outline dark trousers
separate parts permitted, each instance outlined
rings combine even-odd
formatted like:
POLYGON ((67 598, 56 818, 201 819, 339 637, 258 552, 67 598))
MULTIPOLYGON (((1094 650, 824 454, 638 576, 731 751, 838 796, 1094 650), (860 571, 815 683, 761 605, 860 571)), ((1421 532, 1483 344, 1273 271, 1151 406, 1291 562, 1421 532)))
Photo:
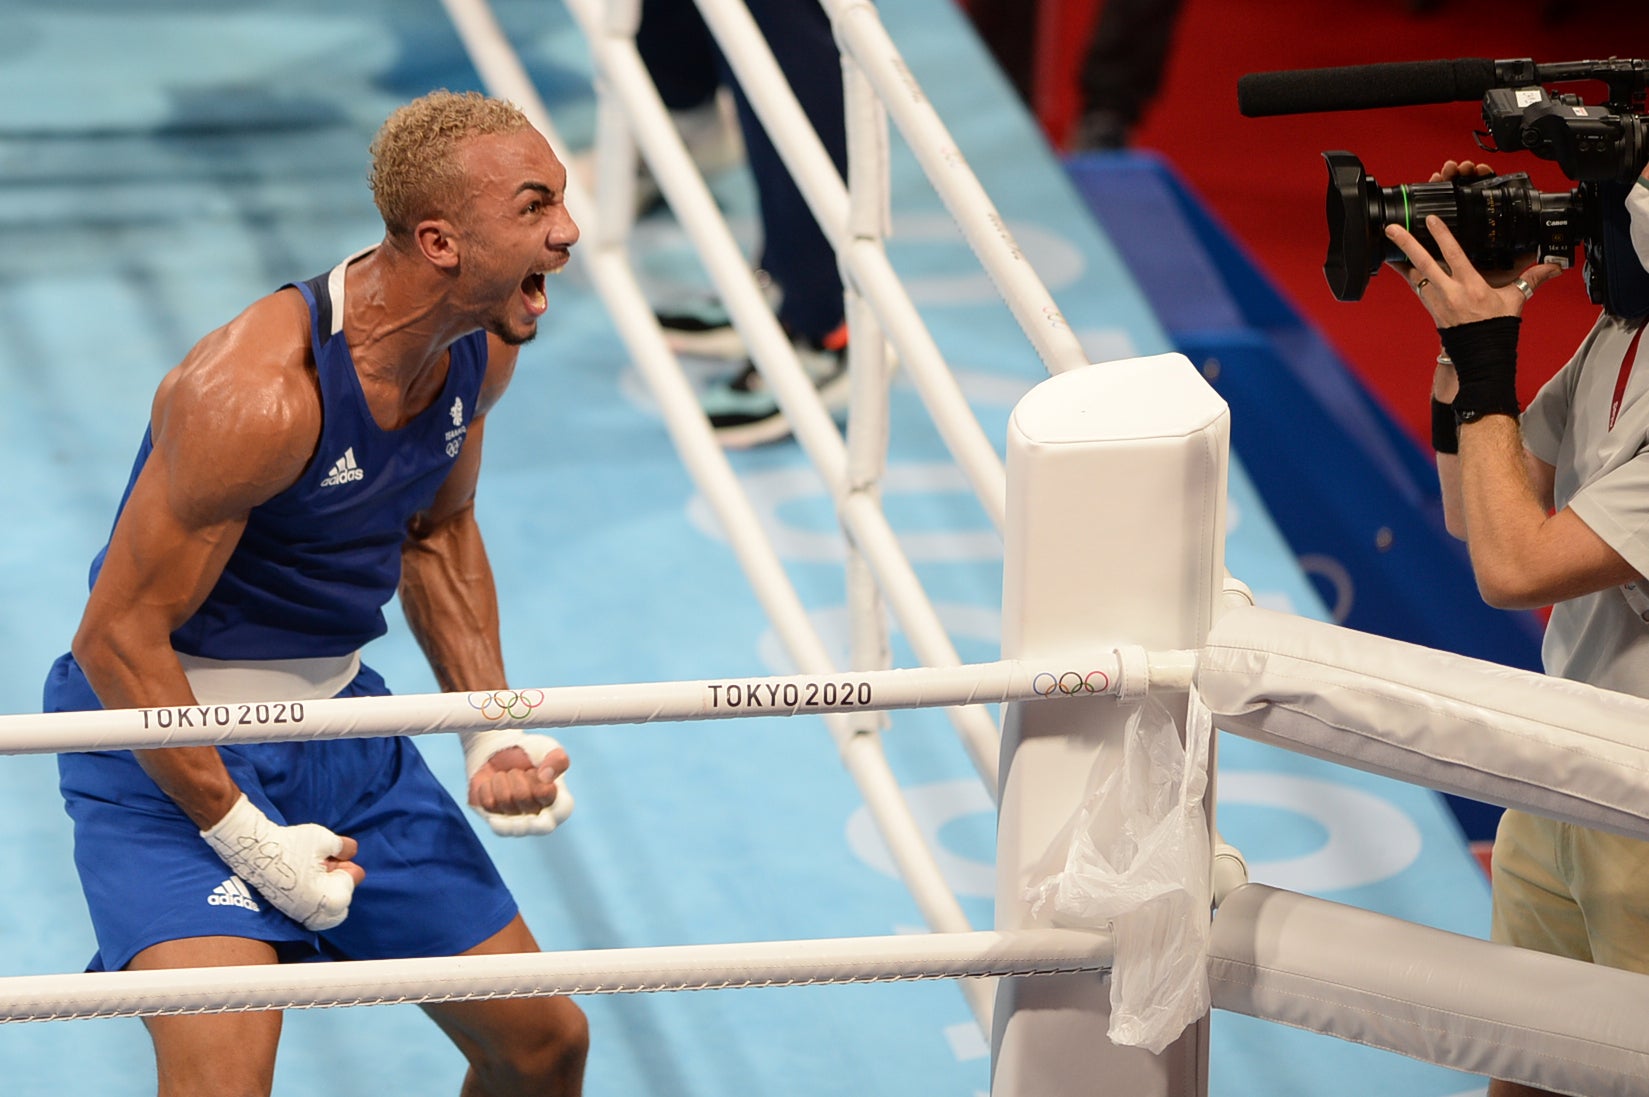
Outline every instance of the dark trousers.
MULTIPOLYGON (((795 335, 819 340, 843 321, 843 291, 835 254, 751 108, 692 0, 644 0, 636 45, 667 106, 674 111, 705 105, 724 83, 733 91, 758 203, 763 237, 759 264, 782 290, 779 319, 795 335)), ((803 109, 840 174, 846 174, 846 140, 840 59, 827 15, 816 0, 746 0, 752 14, 803 109)))
POLYGON ((1128 126, 1135 125, 1160 88, 1170 45, 1183 0, 1104 0, 1079 79, 1084 112, 1103 111, 1113 113, 1128 126))

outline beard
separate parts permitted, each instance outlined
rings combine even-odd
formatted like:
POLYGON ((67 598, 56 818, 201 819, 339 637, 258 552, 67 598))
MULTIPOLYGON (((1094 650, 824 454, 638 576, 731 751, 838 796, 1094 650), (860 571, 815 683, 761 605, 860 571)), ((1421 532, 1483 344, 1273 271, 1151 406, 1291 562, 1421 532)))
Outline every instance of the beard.
POLYGON ((484 325, 484 329, 508 346, 522 346, 534 340, 538 333, 538 326, 535 321, 531 327, 524 330, 514 325, 509 318, 496 314, 484 325))
POLYGON ((507 345, 512 346, 522 346, 534 340, 538 333, 536 328, 523 334, 505 327, 489 329, 489 331, 507 345))

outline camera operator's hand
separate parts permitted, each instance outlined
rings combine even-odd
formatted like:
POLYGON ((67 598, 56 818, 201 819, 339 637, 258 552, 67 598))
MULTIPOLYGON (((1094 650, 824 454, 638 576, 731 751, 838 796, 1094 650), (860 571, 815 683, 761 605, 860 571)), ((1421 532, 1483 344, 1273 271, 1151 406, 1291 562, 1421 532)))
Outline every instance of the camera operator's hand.
POLYGON ((1442 263, 1432 257, 1412 235, 1398 225, 1387 225, 1386 235, 1410 260, 1405 275, 1439 329, 1500 316, 1518 316, 1537 287, 1562 272, 1559 266, 1547 262, 1530 266, 1503 285, 1492 285, 1472 264, 1444 222, 1433 214, 1425 222, 1442 256, 1442 263))
MULTIPOLYGON (((1451 159, 1445 162, 1441 168, 1430 176, 1428 183, 1452 182, 1459 180, 1466 182, 1493 176, 1495 172, 1490 165, 1468 159, 1456 161, 1451 159)), ((1495 287, 1515 284, 1520 275, 1520 271, 1534 263, 1536 254, 1531 250, 1518 257, 1511 269, 1494 269, 1480 273, 1488 284, 1495 287)), ((1390 260, 1389 265, 1413 285, 1419 276, 1412 274, 1412 264, 1405 260, 1390 260)))
MULTIPOLYGON (((1509 285, 1493 286, 1477 271, 1440 217, 1428 216, 1425 226, 1436 242, 1444 262, 1434 259, 1410 233, 1392 224, 1386 233, 1410 261, 1407 278, 1438 327, 1446 357, 1452 359, 1458 385, 1451 407, 1456 421, 1464 425, 1495 414, 1516 417, 1521 411, 1516 392, 1516 348, 1521 312, 1537 286, 1560 273, 1560 268, 1548 262, 1531 266, 1509 285)), ((1439 387, 1434 377, 1434 396, 1439 387)))
POLYGON ((1487 177, 1495 174, 1490 165, 1469 160, 1447 160, 1438 172, 1433 173, 1429 181, 1434 182, 1450 181, 1461 176, 1487 177))
MULTIPOLYGON (((1486 178, 1496 174, 1489 164, 1468 160, 1456 161, 1451 160, 1445 162, 1441 170, 1432 176, 1431 182, 1450 181, 1462 177, 1486 178)), ((1513 285, 1520 276, 1520 270, 1534 264, 1536 253, 1532 250, 1522 254, 1513 262, 1514 269, 1506 270, 1498 269, 1480 272, 1486 281, 1493 287, 1513 285)))

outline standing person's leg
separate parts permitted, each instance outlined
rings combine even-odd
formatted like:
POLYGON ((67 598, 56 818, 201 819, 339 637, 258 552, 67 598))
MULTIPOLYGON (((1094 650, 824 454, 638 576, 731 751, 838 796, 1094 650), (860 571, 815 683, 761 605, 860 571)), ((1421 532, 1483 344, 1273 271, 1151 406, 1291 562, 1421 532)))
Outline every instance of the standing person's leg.
MULTIPOLYGON (((842 284, 834 251, 763 128, 735 83, 735 96, 761 216, 763 239, 761 263, 783 293, 777 315, 793 336, 820 345, 843 323, 842 284)), ((828 16, 816 0, 748 0, 749 8, 806 115, 839 173, 845 178, 847 158, 841 63, 828 16)))
MULTIPOLYGON (((271 1092, 282 1014, 276 1011, 182 1016, 154 1017, 144 1019, 155 1049, 158 1097, 266 1097, 271 1092)), ((164 942, 147 948, 136 955, 126 970, 147 970, 191 967, 272 964, 278 962, 275 947, 267 942, 228 937, 203 937, 164 942)))
MULTIPOLYGON (((583 1012, 570 998, 552 997, 427 1004, 423 1009, 463 1052, 470 1065, 462 1091, 463 1097, 575 1097, 580 1094, 589 1042, 588 1024, 583 1012)), ((537 943, 519 915, 501 931, 462 955, 527 953, 539 951, 537 943)))
MULTIPOLYGON (((1499 943, 1590 962, 1593 958, 1586 916, 1570 891, 1570 882, 1565 879, 1564 863, 1572 857, 1572 850, 1564 848, 1575 827, 1511 808, 1500 818, 1491 859, 1491 939, 1499 943)), ((1503 1079, 1491 1079, 1488 1089, 1489 1097, 1554 1097, 1546 1091, 1503 1079)))
MULTIPOLYGON (((201 838, 199 829, 163 794, 128 752, 58 755, 60 785, 75 833, 74 856, 99 949, 87 967, 93 972, 274 964, 281 958, 314 955, 316 936, 279 912, 233 873, 201 838)), ((282 1014, 271 1011, 149 1018, 145 1021, 154 1049, 160 1097, 253 1097, 270 1093, 282 1014)), ((266 811, 274 811, 245 758, 225 755, 238 784, 266 811)), ((85 699, 59 694, 60 708, 91 709, 85 699)), ((256 744, 250 750, 281 756, 284 744, 256 744)))
POLYGON ((685 111, 701 107, 713 100, 721 84, 719 51, 692 0, 644 0, 636 37, 637 49, 667 108, 672 111, 685 111))
MULTIPOLYGON (((407 738, 341 740, 327 746, 325 766, 309 767, 340 801, 334 825, 358 840, 357 862, 366 872, 344 923, 320 935, 327 952, 340 959, 381 959, 537 952, 538 946, 466 813, 430 770, 420 750, 407 738)), ((424 1008, 462 1052, 470 1066, 462 1092, 468 1097, 572 1097, 580 1092, 589 1032, 581 1008, 565 997, 430 1004, 424 1008)), ((356 696, 380 692, 381 680, 360 684, 356 696)), ((554 841, 558 836, 517 841, 554 841)))
MULTIPOLYGON (((761 220, 761 266, 779 292, 778 319, 792 338, 799 359, 829 410, 844 411, 848 400, 843 290, 836 254, 745 96, 729 73, 727 79, 733 88, 761 220)), ((846 173, 845 115, 840 57, 826 13, 814 0, 747 0, 754 19, 840 176, 846 173)), ((705 392, 702 403, 720 442, 738 448, 780 440, 790 434, 789 424, 753 363, 747 360, 741 371, 705 392)), ((713 339, 694 339, 708 346, 713 339)))
POLYGON ((1175 28, 1184 0, 1105 0, 1078 79, 1083 109, 1070 143, 1073 150, 1122 147, 1160 89, 1175 28))
MULTIPOLYGON (((429 1004, 425 1009, 471 1064, 461 1091, 463 1097, 576 1097, 580 1094, 589 1039, 587 1022, 581 1009, 566 997, 429 1004)), ((282 1016, 278 1011, 147 1018, 146 1022, 155 1048, 159 1097, 266 1097, 271 1091, 282 1016)), ((128 970, 267 964, 277 963, 276 948, 265 942, 212 936, 167 942, 146 949, 133 960, 128 970)), ((502 930, 463 955, 537 952, 538 946, 519 915, 502 930)))
MULTIPOLYGON (((718 48, 692 0, 644 0, 636 37, 637 50, 698 170, 708 177, 743 164, 744 152, 737 128, 721 95, 723 69, 718 48)), ((636 216, 642 216, 658 205, 663 195, 649 168, 643 163, 638 166, 636 216)), ((588 177, 589 168, 582 157, 580 172, 588 177)))

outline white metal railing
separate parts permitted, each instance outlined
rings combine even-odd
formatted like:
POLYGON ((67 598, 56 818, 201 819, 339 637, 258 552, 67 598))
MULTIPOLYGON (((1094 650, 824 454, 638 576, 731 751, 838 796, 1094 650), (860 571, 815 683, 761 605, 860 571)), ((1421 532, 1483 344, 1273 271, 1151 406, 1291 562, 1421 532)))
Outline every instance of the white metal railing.
MULTIPOLYGON (((883 599, 921 662, 933 668, 959 667, 962 661, 881 507, 880 486, 886 463, 889 373, 884 342, 891 343, 947 446, 998 531, 1005 523, 1005 471, 886 254, 887 116, 892 117, 1042 360, 1055 373, 1087 363, 1080 345, 910 73, 870 3, 825 1, 842 53, 850 170, 844 184, 741 0, 694 0, 839 259, 850 325, 851 404, 847 442, 820 401, 718 206, 684 146, 634 45, 638 0, 565 0, 591 47, 597 94, 596 176, 599 197, 592 201, 580 179, 568 178, 567 198, 586 234, 585 264, 629 351, 652 390, 684 465, 725 529, 732 549, 790 656, 804 673, 825 674, 836 669, 702 412, 637 280, 628 253, 638 145, 801 447, 825 483, 849 542, 847 577, 854 670, 876 670, 889 662, 883 599)), ((831 734, 926 922, 938 932, 972 929, 913 818, 880 744, 881 715, 858 713, 826 716, 831 734)), ((567 147, 485 0, 443 0, 489 92, 516 101, 558 150, 567 147)), ((988 710, 957 706, 945 711, 992 798, 997 795, 1000 736, 988 710)), ((979 979, 962 985, 981 1027, 990 1029, 991 987, 979 979)))

